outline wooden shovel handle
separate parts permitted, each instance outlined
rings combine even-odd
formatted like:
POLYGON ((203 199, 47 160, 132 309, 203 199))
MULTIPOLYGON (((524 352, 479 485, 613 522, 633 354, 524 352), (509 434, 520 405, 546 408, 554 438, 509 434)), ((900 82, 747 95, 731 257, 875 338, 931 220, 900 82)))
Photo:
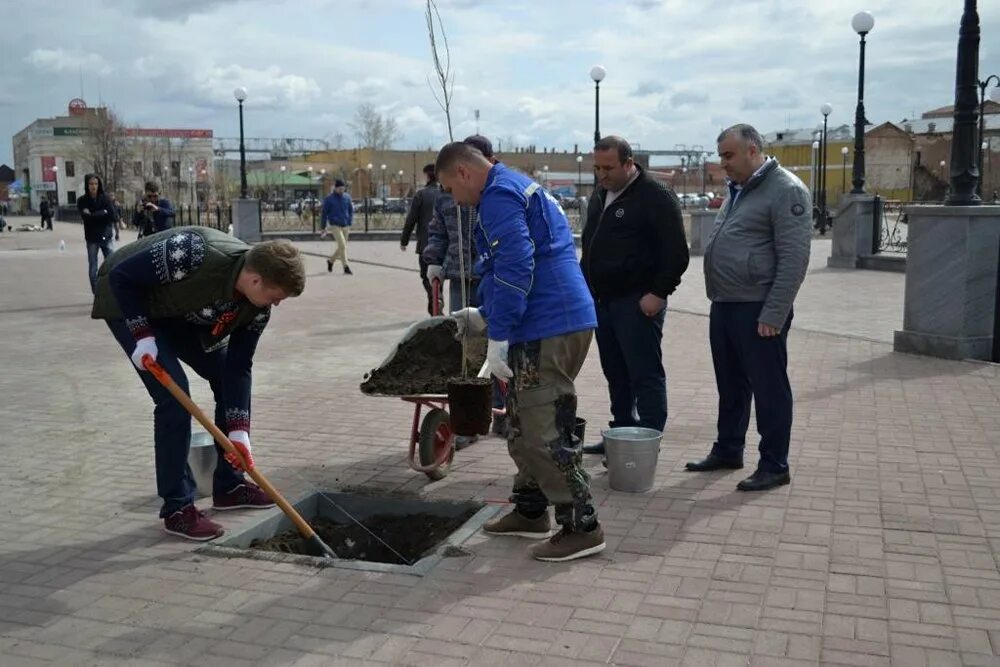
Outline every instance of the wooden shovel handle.
MULTIPOLYGON (((176 383, 167 371, 149 355, 143 355, 142 362, 144 366, 199 423, 206 429, 226 452, 234 455, 246 469, 246 462, 227 436, 220 430, 176 383)), ((303 538, 312 539, 315 534, 312 528, 270 482, 255 467, 246 471, 251 477, 293 522, 303 538)))

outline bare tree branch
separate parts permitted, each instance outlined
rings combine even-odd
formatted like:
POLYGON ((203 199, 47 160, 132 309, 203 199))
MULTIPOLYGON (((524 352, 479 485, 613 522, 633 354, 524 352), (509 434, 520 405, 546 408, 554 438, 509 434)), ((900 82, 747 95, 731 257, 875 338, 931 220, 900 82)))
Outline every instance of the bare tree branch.
POLYGON ((426 0, 425 16, 433 63, 437 79, 437 83, 441 91, 440 99, 434 86, 430 84, 428 76, 428 82, 435 100, 445 113, 447 122, 449 140, 454 141, 451 116, 451 106, 453 98, 454 78, 450 66, 450 51, 445 30, 435 0, 426 0), (443 45, 444 61, 438 47, 438 32, 443 45))

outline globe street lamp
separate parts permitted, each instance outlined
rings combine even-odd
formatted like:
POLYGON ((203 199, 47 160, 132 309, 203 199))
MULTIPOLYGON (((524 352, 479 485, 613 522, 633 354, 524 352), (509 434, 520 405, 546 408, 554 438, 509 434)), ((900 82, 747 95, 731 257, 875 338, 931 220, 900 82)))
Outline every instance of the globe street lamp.
POLYGON ((948 181, 945 176, 945 169, 946 161, 942 159, 939 163, 939 165, 941 172, 941 178, 947 185, 948 181))
POLYGON ((548 176, 549 166, 547 165, 543 165, 543 180, 544 186, 547 191, 548 188, 548 176))
POLYGON ((860 44, 858 92, 855 120, 855 147, 853 167, 852 194, 863 194, 865 182, 864 131, 866 123, 863 99, 864 91, 864 73, 865 37, 874 28, 874 16, 865 10, 854 15, 851 22, 852 28, 860 35, 860 44))
POLYGON ((386 193, 385 180, 385 176, 387 165, 383 163, 380 166, 380 174, 381 172, 379 194, 382 200, 383 210, 383 214, 385 211, 385 201, 386 193))
POLYGON ((818 172, 817 167, 819 156, 820 141, 814 140, 811 145, 812 150, 811 155, 811 182, 810 186, 812 195, 812 202, 814 209, 818 204, 818 172))
POLYGON ((399 182, 399 194, 401 198, 403 195, 403 182, 404 170, 400 169, 398 172, 399 182))
POLYGON ((825 233, 826 228, 827 210, 826 203, 827 199, 826 195, 827 179, 827 159, 828 145, 827 141, 828 117, 832 110, 832 105, 825 103, 821 105, 820 110, 823 117, 823 127, 820 151, 820 216, 819 227, 821 234, 825 233))
POLYGON ((54 177, 55 197, 55 212, 53 217, 57 220, 59 220, 59 199, 58 176, 58 171, 59 169, 57 165, 54 165, 50 168, 53 173, 54 177))
POLYGON ((978 166, 979 178, 976 192, 982 199, 982 186, 984 178, 984 167, 983 163, 984 151, 988 148, 988 144, 985 140, 984 129, 984 115, 985 93, 987 88, 992 80, 996 80, 996 86, 991 93, 991 98, 995 101, 1000 102, 1000 78, 996 75, 989 75, 986 79, 978 82, 980 91, 979 102, 979 117, 978 134, 980 142, 980 148, 978 156, 978 166))
POLYGON ((849 153, 849 149, 845 146, 841 148, 841 152, 843 160, 842 171, 842 194, 846 193, 846 177, 847 161, 847 157, 849 153))
POLYGON ((578 169, 577 192, 577 197, 581 196, 582 188, 582 169, 583 155, 576 155, 576 161, 578 169))
POLYGON ((309 185, 307 191, 307 196, 309 200, 309 204, 312 220, 313 232, 316 233, 315 208, 314 204, 315 194, 313 188, 313 173, 314 167, 310 165, 307 168, 307 178, 309 185))
POLYGON ((372 173, 373 165, 372 163, 367 163, 366 167, 367 171, 367 181, 366 194, 364 200, 364 210, 365 216, 364 220, 365 226, 365 231, 369 232, 369 216, 370 198, 373 193, 372 173))
POLYGON ((285 183, 285 174, 287 167, 286 165, 280 165, 281 179, 281 191, 282 213, 282 217, 285 218, 285 211, 287 207, 287 203, 286 198, 287 197, 285 183))
MULTIPOLYGON (((596 65, 590 69, 590 76, 595 83, 595 118, 594 141, 594 146, 599 142, 601 137, 599 127, 599 90, 600 82, 606 77, 606 71, 604 67, 600 65, 596 65)), ((598 176, 596 170, 594 173, 594 182, 595 192, 598 181, 598 176)))
POLYGON ((190 202, 192 207, 194 204, 194 167, 189 165, 188 170, 189 174, 190 192, 190 202))
POLYGON ((247 97, 247 90, 243 87, 238 87, 233 92, 234 98, 238 101, 239 107, 239 120, 240 142, 239 146, 240 154, 241 199, 247 199, 247 186, 246 163, 244 136, 243 103, 247 97))

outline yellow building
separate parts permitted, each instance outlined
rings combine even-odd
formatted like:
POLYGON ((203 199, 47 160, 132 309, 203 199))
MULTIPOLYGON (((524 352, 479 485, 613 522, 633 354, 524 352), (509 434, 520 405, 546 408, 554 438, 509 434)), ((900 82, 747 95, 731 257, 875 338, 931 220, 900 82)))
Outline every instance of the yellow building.
MULTIPOLYGON (((906 201, 912 200, 913 139, 908 133, 890 122, 875 126, 869 126, 865 133, 866 179, 866 193, 881 195, 884 199, 906 201)), ((773 132, 764 136, 765 152, 777 158, 780 164, 798 176, 812 192, 818 192, 820 185, 819 151, 813 148, 814 141, 818 141, 820 130, 811 128, 773 132)), ((852 190, 854 140, 851 125, 842 125, 828 128, 825 156, 826 198, 828 209, 837 209, 842 198, 852 190)))

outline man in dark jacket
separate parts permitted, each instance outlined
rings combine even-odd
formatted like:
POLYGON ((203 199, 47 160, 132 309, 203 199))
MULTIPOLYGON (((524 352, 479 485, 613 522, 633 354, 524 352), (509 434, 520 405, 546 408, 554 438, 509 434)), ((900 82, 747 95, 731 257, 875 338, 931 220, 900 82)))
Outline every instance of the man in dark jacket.
MULTIPOLYGON (((155 462, 157 491, 163 501, 160 512, 165 531, 191 540, 210 540, 224 533, 223 528, 194 507, 195 483, 187 461, 191 436, 191 416, 146 369, 143 359, 148 356, 159 363, 185 392, 189 386, 181 361, 209 382, 216 401, 215 424, 228 435, 251 469, 250 436, 251 368, 258 341, 270 318, 271 307, 302 292, 305 281, 304 265, 297 249, 287 240, 266 241, 252 247, 224 232, 205 227, 182 227, 147 236, 118 250, 100 267, 92 317, 106 320, 113 335, 132 362, 155 405, 153 413, 155 462)), ((238 458, 226 454, 216 445, 218 459, 213 479, 213 508, 219 510, 268 508, 274 505, 262 490, 244 478, 238 458)))
POLYGON ((718 436, 706 458, 685 465, 690 472, 742 468, 752 398, 756 413, 760 457, 756 472, 736 485, 740 491, 759 491, 790 483, 788 456, 793 413, 793 396, 787 373, 787 338, 793 315, 793 301, 807 273, 811 240, 810 193, 800 179, 763 153, 763 141, 756 129, 744 123, 726 129, 717 137, 720 162, 728 177, 728 196, 721 207, 706 245, 703 263, 707 296, 711 301, 709 335, 719 397, 718 436))
MULTIPOLYGON (((590 199, 582 241, 583 247, 581 266, 596 303, 598 326, 596 335, 602 367, 608 383, 612 416, 611 427, 638 426, 663 431, 667 418, 667 397, 661 345, 667 298, 679 284, 689 260, 680 207, 674 194, 648 176, 642 168, 634 162, 630 145, 621 137, 609 136, 600 140, 594 148, 594 167, 598 175, 599 187, 590 199)), ((604 453, 604 440, 583 450, 588 453, 604 453)))
MULTIPOLYGON (((426 179, 426 185, 417 192, 410 206, 402 233, 400 245, 402 252, 406 250, 412 233, 416 230, 416 250, 418 257, 421 278, 428 300, 428 313, 432 315, 436 312, 431 283, 427 273, 428 265, 422 254, 427 243, 428 227, 433 216, 435 203, 441 191, 435 175, 435 168, 434 164, 428 164, 422 169, 426 179)), ((443 300, 440 294, 438 298, 437 310, 440 311, 443 300)))
POLYGON ((169 199, 159 197, 159 185, 153 181, 147 181, 144 188, 145 194, 142 200, 138 203, 133 221, 139 230, 139 237, 146 236, 168 229, 173 226, 175 212, 169 199))
POLYGON ((41 229, 51 231, 53 230, 52 220, 53 216, 52 207, 47 197, 43 197, 40 202, 39 210, 41 219, 41 229))
POLYGON ((82 218, 88 257, 88 271, 92 292, 96 289, 97 273, 98 267, 97 260, 98 250, 102 253, 105 260, 114 250, 113 238, 116 232, 114 205, 105 193, 101 179, 95 174, 87 174, 84 178, 86 193, 77 200, 77 207, 82 218))

